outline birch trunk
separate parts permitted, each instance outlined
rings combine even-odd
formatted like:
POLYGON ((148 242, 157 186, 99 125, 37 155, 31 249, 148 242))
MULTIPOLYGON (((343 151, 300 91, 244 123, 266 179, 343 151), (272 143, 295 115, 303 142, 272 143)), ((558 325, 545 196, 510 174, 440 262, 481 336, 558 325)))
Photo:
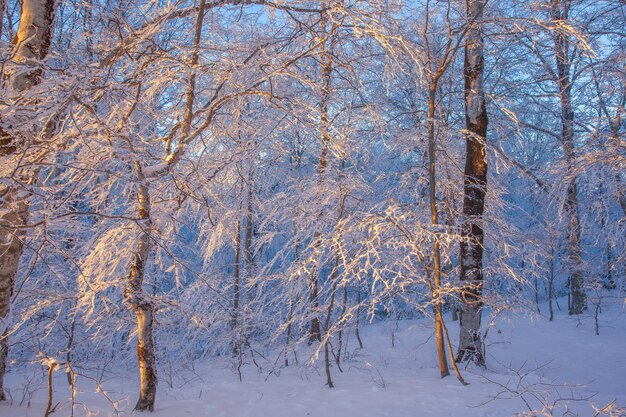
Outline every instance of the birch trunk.
POLYGON ((135 166, 140 182, 137 193, 139 226, 141 230, 136 248, 132 256, 131 264, 124 295, 126 304, 135 312, 137 320, 137 353, 140 376, 140 390, 138 402, 136 403, 135 410, 142 411, 153 411, 158 380, 157 379, 156 360, 153 330, 154 305, 150 295, 144 290, 143 285, 145 266, 151 252, 151 232, 152 224, 150 214, 151 208, 149 190, 142 173, 139 162, 135 161, 135 166))
POLYGON ((460 341, 456 361, 469 361, 481 366, 485 365, 480 330, 481 326, 483 274, 483 244, 484 236, 482 217, 484 210, 487 181, 486 137, 488 122, 483 84, 484 58, 484 45, 481 22, 483 14, 484 0, 466 0, 466 14, 470 25, 466 37, 464 67, 466 122, 466 161, 464 173, 464 193, 463 210, 464 222, 461 229, 460 260, 460 279, 463 284, 460 309, 460 341))
MULTIPOLYGON (((0 335, 0 401, 5 399, 3 388, 3 379, 7 364, 9 315, 10 303, 20 259, 23 252, 23 233, 19 228, 27 223, 29 210, 28 191, 10 185, 0 187, 0 256, 0 335)), ((33 86, 41 82, 42 71, 40 63, 49 53, 54 23, 55 0, 23 0, 20 22, 15 40, 14 59, 7 66, 8 87, 16 94, 23 93, 33 86)), ((11 156, 24 148, 24 144, 20 142, 20 138, 13 136, 0 127, 0 158, 11 156)), ((3 12, 5 4, 3 0, 3 12)))
MULTIPOLYGON (((561 139, 564 152, 568 183, 566 194, 565 211, 568 218, 567 247, 570 275, 571 304, 568 314, 581 314, 587 307, 587 301, 584 286, 584 275, 582 267, 581 233, 577 194, 577 176, 573 170, 575 162, 574 143, 574 114, 571 99, 571 89, 569 51, 569 42, 568 37, 557 29, 554 33, 554 48, 561 108, 562 135, 561 139)), ((551 0, 552 18, 553 22, 560 22, 568 19, 570 0, 551 0)))
POLYGON ((33 86, 40 83, 43 73, 40 63, 48 55, 52 39, 56 2, 52 0, 24 0, 20 17, 20 22, 15 40, 14 58, 9 67, 8 74, 11 88, 17 93, 23 92, 33 86))

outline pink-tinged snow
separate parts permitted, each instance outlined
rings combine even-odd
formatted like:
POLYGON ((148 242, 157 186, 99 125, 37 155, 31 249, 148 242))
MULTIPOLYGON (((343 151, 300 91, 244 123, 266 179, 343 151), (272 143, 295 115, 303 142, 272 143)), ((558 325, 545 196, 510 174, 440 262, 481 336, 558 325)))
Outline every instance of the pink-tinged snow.
MULTIPOLYGON (((453 376, 443 379, 438 378, 434 349, 433 326, 425 320, 399 321, 397 331, 395 322, 376 323, 364 327, 362 334, 365 350, 356 349, 354 334, 349 337, 349 359, 342 364, 343 374, 333 367, 334 389, 327 388, 321 359, 311 367, 277 368, 276 374, 249 364, 243 368, 243 383, 223 359, 211 359, 195 364, 195 371, 173 371, 173 387, 168 386, 169 372, 161 368, 158 398, 154 417, 208 416, 249 417, 373 417, 482 416, 505 417, 528 411, 521 397, 539 411, 544 398, 578 399, 589 398, 597 406, 604 406, 614 400, 618 406, 626 407, 626 304, 619 298, 604 308, 600 318, 600 336, 595 336, 593 319, 590 315, 571 317, 557 311, 554 323, 536 315, 507 313, 497 319, 488 336, 488 371, 482 372, 475 369, 461 370, 469 386, 462 386, 453 376), (521 380, 516 376, 516 370, 525 375, 521 380), (395 347, 390 346, 394 332, 395 347)), ((45 384, 41 372, 29 388, 33 392, 29 405, 17 406, 23 397, 26 374, 9 374, 5 385, 12 391, 13 401, 0 404, 0 417, 43 416, 46 397, 45 384)), ((80 378, 75 416, 115 416, 111 405, 92 383, 80 378)), ((104 382, 104 389, 111 399, 117 401, 121 416, 129 415, 136 398, 136 381, 132 378, 115 377, 104 382)), ((69 416, 69 389, 63 372, 57 372, 54 383, 54 403, 61 402, 53 416, 69 416)), ((560 406, 553 415, 561 417, 568 408, 574 413, 568 415, 593 416, 595 412, 587 401, 556 401, 560 406)), ((458 333, 458 322, 448 321, 451 337, 458 333)), ((626 412, 615 410, 613 416, 626 416, 626 412)), ((305 351, 300 351, 299 360, 305 360, 305 351)))

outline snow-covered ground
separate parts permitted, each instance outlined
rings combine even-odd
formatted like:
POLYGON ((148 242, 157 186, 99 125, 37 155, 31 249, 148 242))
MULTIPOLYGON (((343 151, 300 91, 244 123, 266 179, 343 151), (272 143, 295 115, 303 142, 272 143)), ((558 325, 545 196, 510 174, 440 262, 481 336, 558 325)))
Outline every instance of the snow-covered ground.
MULTIPOLYGON (((615 299, 600 315, 600 335, 596 335, 592 316, 572 317, 557 311, 553 323, 540 315, 507 313, 499 316, 489 331, 487 343, 488 370, 460 369, 470 385, 462 386, 453 376, 443 379, 438 378, 432 324, 424 320, 376 323, 364 327, 362 333, 365 349, 355 349, 356 341, 352 333, 349 340, 349 357, 342 365, 343 373, 332 367, 335 389, 326 388, 322 357, 311 367, 295 366, 260 369, 253 365, 243 366, 243 382, 226 360, 218 358, 195 363, 193 372, 162 368, 155 417, 201 416, 258 417, 371 417, 484 416, 503 417, 528 412, 527 404, 535 410, 555 404, 559 407, 551 414, 536 414, 562 416, 569 409, 573 414, 564 415, 594 416, 593 404, 601 408, 615 399, 618 406, 626 407, 626 307, 623 300, 615 299), (391 346, 393 332, 395 347, 391 346)), ((0 403, 0 417, 43 416, 46 400, 46 382, 39 370, 35 375, 9 373, 5 385, 11 390, 12 402, 0 403)), ((116 416, 112 403, 89 380, 79 378, 75 416, 116 416)), ((136 398, 136 379, 116 376, 106 380, 102 386, 107 397, 115 402, 121 416, 129 415, 136 398)), ((54 402, 59 404, 53 416, 70 416, 70 391, 63 372, 57 372, 54 381, 54 402)), ((449 321, 448 326, 452 338, 458 333, 458 323, 449 321)), ((299 352, 301 362, 306 360, 306 351, 299 352)), ((615 409, 613 416, 626 416, 615 409)))

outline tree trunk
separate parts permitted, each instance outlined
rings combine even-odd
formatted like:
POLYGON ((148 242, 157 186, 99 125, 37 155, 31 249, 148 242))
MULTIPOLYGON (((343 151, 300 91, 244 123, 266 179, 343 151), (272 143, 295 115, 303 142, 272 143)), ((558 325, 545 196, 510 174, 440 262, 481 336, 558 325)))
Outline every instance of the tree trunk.
POLYGON ((0 0, 0 38, 1 40, 3 29, 3 24, 4 16, 6 8, 6 0, 0 0))
MULTIPOLYGON (((23 233, 17 228, 26 224, 28 219, 29 205, 28 201, 29 193, 21 188, 10 186, 0 186, 0 212, 4 214, 0 218, 0 334, 2 334, 0 344, 0 400, 4 400, 3 379, 7 364, 9 315, 10 304, 19 263, 23 250, 23 233)), ((23 0, 20 21, 16 37, 13 62, 7 64, 8 87, 18 94, 41 82, 42 70, 39 63, 48 55, 51 43, 56 2, 52 0, 23 0)), ((24 147, 19 138, 13 136, 0 127, 0 157, 9 157, 24 147)))
POLYGON ((341 358, 344 347, 343 344, 343 325, 347 308, 347 283, 343 283, 343 289, 342 306, 338 321, 342 326, 338 333, 338 340, 337 355, 335 359, 336 363, 340 370, 341 362, 342 358, 341 358))
MULTIPOLYGON (((319 308, 318 279, 318 269, 316 266, 312 272, 311 271, 310 278, 309 286, 310 294, 309 300, 310 302, 310 306, 314 313, 314 315, 311 319, 310 323, 309 338, 309 345, 316 341, 321 341, 321 326, 319 318, 317 316, 319 308)), ((319 239, 319 234, 317 231, 314 235, 315 240, 319 239)))
POLYGON ((149 190, 142 173, 139 162, 135 161, 135 166, 140 182, 137 193, 139 226, 141 229, 137 245, 132 257, 131 264, 124 295, 126 304, 134 311, 137 318, 137 352, 140 375, 140 388, 139 399, 134 409, 140 411, 153 411, 155 401, 157 385, 156 355, 153 334, 153 324, 154 306, 150 295, 144 290, 143 285, 145 266, 151 252, 151 232, 152 224, 150 214, 150 201, 149 190))
MULTIPOLYGON (((5 374, 8 361, 8 329, 3 332, 0 336, 0 375, 3 376, 5 374)), ((0 401, 6 400, 6 397, 4 393, 3 386, 3 378, 0 378, 0 401)))
MULTIPOLYGON (((295 300, 291 293, 288 303, 289 307, 287 322, 286 340, 285 353, 285 366, 289 366, 289 359, 288 361, 289 350, 291 349, 292 333, 292 327, 293 313, 295 300)), ((298 240, 298 235, 295 224, 294 225, 293 233, 294 237, 294 263, 297 264, 300 259, 299 247, 300 247, 298 240)))
POLYGON ((40 83, 43 72, 39 63, 48 55, 52 39, 56 1, 52 0, 23 0, 20 22, 15 40, 14 60, 9 66, 8 75, 11 88, 18 93, 27 90, 31 87, 40 83))
MULTIPOLYGON (((449 370, 446 357, 443 330, 443 324, 442 301, 439 297, 439 291, 441 283, 441 252, 438 234, 435 229, 435 236, 433 242, 433 273, 432 294, 434 306, 436 337, 436 341, 440 374, 442 378, 449 375, 449 370)), ((439 223, 438 216, 438 210, 436 200, 436 157, 435 134, 435 126, 434 122, 436 103, 436 80, 433 80, 430 91, 427 129, 429 158, 429 193, 431 217, 431 221, 434 228, 438 228, 439 223)))
MULTIPOLYGON (((253 192, 252 175, 250 174, 248 178, 247 203, 246 206, 246 223, 243 252, 243 263, 245 270, 240 287, 245 289, 247 284, 251 280, 255 273, 255 259, 252 247, 253 236, 255 233, 253 219, 253 213, 252 198, 253 192)), ((245 342, 249 343, 251 334, 250 316, 242 313, 240 327, 241 335, 240 345, 245 342)), ((246 298, 248 303, 252 301, 251 297, 255 296, 256 292, 256 283, 253 290, 245 292, 246 298)), ((245 307, 242 310, 241 301, 239 308, 243 313, 247 311, 245 307)))
POLYGON ((553 321, 554 317, 553 306, 553 301, 554 279, 555 274, 554 267, 554 249, 552 237, 552 233, 549 233, 549 266, 548 289, 549 313, 549 321, 553 321))
MULTIPOLYGON (((331 85, 332 65, 332 59, 327 50, 325 41, 321 46, 320 54, 321 70, 321 77, 322 83, 321 87, 320 110, 321 148, 318 164, 318 188, 321 188, 328 161, 328 144, 330 140, 330 136, 328 131, 329 125, 329 101, 331 85)), ((317 312, 319 307, 318 292, 318 280, 319 268, 316 266, 310 275, 310 300, 312 309, 315 311, 315 316, 311 319, 309 335, 309 344, 316 340, 321 342, 321 327, 319 317, 317 317, 317 312)), ((320 24, 325 35, 328 22, 327 3, 322 1, 321 19, 320 24)), ((314 232, 314 243, 316 250, 319 243, 320 231, 314 232)), ((323 213, 320 213, 320 219, 323 213)))
POLYGON ((364 346, 362 340, 360 336, 360 327, 361 305, 361 284, 360 280, 358 280, 357 287, 357 307, 356 316, 355 331, 355 335, 359 344, 359 348, 363 350, 364 346))
POLYGON ((237 332, 240 300, 240 264, 241 242, 241 204, 239 209, 235 233, 235 249, 234 262, 233 285, 233 303, 231 315, 232 347, 232 353, 234 357, 239 353, 240 347, 240 339, 237 332))
MULTIPOLYGON (((556 29, 554 33, 554 49, 558 80, 558 86, 561 105, 562 139, 566 166, 568 184, 565 205, 565 209, 568 220, 568 262, 570 270, 570 286, 572 299, 569 314, 581 314, 587 307, 586 294, 584 288, 584 275, 582 267, 581 233, 577 195, 577 176, 573 169, 575 164, 574 141, 574 114, 571 101, 571 91, 569 49, 569 41, 566 35, 556 29)), ((551 0, 552 11, 552 21, 560 22, 568 19, 569 11, 569 0, 551 0)))
POLYGON ((484 45, 481 22, 483 14, 484 0, 466 0, 466 11, 469 27, 466 37, 464 67, 466 122, 466 161, 464 175, 464 191, 463 212, 464 220, 461 229, 460 260, 460 279, 463 284, 460 309, 460 339, 456 362, 469 361, 481 366, 485 365, 480 329, 481 328, 483 273, 483 243, 484 235, 482 221, 485 202, 487 178, 486 138, 488 122, 483 84, 484 60, 484 45))
POLYGON ((325 372, 327 380, 326 385, 330 388, 334 388, 334 386, 330 370, 330 351, 329 347, 330 339, 329 331, 334 305, 337 287, 338 283, 337 278, 339 263, 339 259, 337 255, 334 264, 335 264, 331 274, 332 285, 331 296, 323 328, 325 336, 324 345, 324 358, 325 372))

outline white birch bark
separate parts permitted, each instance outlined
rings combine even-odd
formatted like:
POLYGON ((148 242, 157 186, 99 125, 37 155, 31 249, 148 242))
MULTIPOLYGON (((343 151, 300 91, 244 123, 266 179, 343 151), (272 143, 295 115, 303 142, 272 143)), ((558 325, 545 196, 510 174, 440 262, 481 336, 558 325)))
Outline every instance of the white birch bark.
MULTIPOLYGON (((29 207, 28 201, 29 193, 22 189, 4 184, 0 189, 0 357, 0 400, 4 400, 3 379, 7 364, 8 346, 8 316, 15 280, 23 250, 23 229, 19 228, 27 223, 29 207)), ((41 82, 42 71, 40 63, 48 55, 51 43, 54 23, 55 0, 23 0, 21 15, 15 43, 13 61, 7 64, 8 87, 13 94, 21 94, 33 86, 41 82)), ((0 158, 9 158, 24 147, 21 138, 10 134, 0 125, 0 158)))
POLYGON ((155 402, 157 385, 156 357, 153 333, 153 325, 154 307, 152 299, 143 287, 143 283, 146 263, 149 257, 151 249, 151 235, 152 223, 150 215, 151 209, 149 190, 142 172, 139 162, 135 161, 135 168, 140 181, 137 192, 138 213, 140 232, 136 248, 132 256, 130 270, 127 280, 124 294, 125 302, 135 313, 137 320, 137 352, 140 377, 140 386, 139 399, 134 409, 141 411, 153 411, 155 402))

